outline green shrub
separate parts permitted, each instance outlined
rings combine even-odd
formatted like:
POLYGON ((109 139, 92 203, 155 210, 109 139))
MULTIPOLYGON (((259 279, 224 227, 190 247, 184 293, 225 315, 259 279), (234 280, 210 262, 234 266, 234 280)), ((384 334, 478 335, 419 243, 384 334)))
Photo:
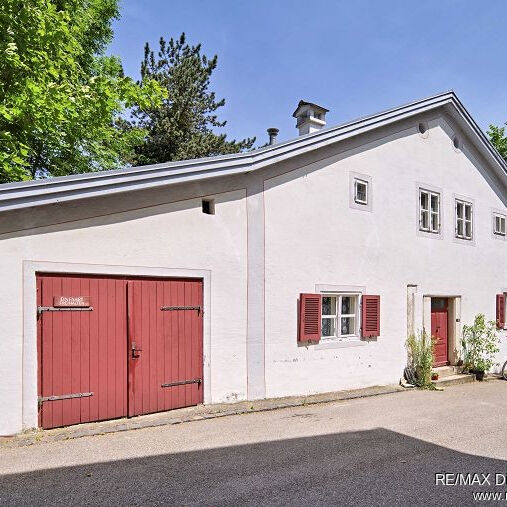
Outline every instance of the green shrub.
POLYGON ((428 335, 425 331, 419 331, 416 336, 415 334, 411 334, 407 339, 406 346, 407 346, 409 363, 414 369, 416 374, 417 384, 420 387, 426 389, 433 389, 434 387, 431 380, 434 355, 435 340, 428 335))
POLYGON ((474 320, 474 324, 470 326, 464 324, 462 335, 462 349, 464 366, 466 368, 481 372, 489 370, 495 363, 495 356, 499 351, 498 345, 499 341, 496 331, 496 325, 494 321, 486 321, 484 314, 478 314, 474 320))

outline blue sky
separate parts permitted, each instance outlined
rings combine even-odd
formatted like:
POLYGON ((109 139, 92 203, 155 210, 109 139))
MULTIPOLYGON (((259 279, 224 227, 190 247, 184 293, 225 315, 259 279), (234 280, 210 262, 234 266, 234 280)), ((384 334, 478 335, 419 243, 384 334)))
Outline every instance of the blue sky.
POLYGON ((328 127, 453 88, 481 127, 486 130, 490 123, 503 124, 507 119, 507 0, 427 0, 423 1, 401 0, 277 0, 121 0, 122 18, 114 24, 115 36, 109 52, 121 56, 127 74, 137 79, 145 41, 157 49, 159 36, 176 37, 184 30, 190 43, 202 43, 204 53, 210 56, 218 53, 218 66, 212 78, 212 89, 227 101, 219 116, 228 123, 224 130, 231 139, 257 135, 257 145, 267 141, 266 128, 272 126, 280 128, 279 140, 294 138, 297 134, 292 114, 299 99, 315 102, 329 109, 328 127))

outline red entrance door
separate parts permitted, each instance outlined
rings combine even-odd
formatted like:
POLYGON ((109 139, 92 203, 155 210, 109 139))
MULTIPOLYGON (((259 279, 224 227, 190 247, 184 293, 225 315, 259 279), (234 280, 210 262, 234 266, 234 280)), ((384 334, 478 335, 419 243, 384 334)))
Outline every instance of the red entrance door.
POLYGON ((432 298, 431 303, 431 331, 432 335, 436 340, 434 355, 434 367, 443 366, 448 364, 448 302, 447 298, 432 298))
POLYGON ((124 277, 37 275, 38 331, 38 362, 39 426, 49 428, 142 414, 197 404, 203 401, 202 374, 202 280, 137 280, 124 277))
POLYGON ((128 414, 132 416, 194 405, 203 402, 202 379, 203 375, 202 312, 202 280, 181 279, 168 281, 156 280, 138 280, 129 282, 128 291, 129 355, 129 395, 128 414))

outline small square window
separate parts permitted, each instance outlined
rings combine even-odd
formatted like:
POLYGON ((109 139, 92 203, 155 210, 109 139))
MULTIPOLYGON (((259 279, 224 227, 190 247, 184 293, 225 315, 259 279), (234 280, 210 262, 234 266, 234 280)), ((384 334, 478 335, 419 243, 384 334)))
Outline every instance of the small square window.
POLYGON ((360 179, 354 179, 354 199, 356 203, 363 205, 368 205, 368 182, 360 179))
POLYGON ((214 215, 215 213, 215 203, 214 199, 203 199, 202 202, 202 212, 205 214, 214 215))
POLYGON ((473 212, 471 203, 456 198, 455 203, 455 233, 457 238, 462 239, 471 240, 473 232, 472 223, 472 214, 473 212))
POLYGON ((497 235, 506 237, 506 216, 504 215, 494 213, 494 234, 497 235))
POLYGON ((419 228, 421 231, 439 234, 440 230, 440 194, 428 190, 420 189, 419 194, 419 228))

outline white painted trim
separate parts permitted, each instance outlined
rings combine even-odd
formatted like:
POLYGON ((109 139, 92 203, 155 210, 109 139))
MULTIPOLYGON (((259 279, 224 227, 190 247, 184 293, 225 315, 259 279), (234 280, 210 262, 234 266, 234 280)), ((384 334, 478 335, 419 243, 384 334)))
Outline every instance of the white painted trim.
POLYGON ((247 315, 246 348, 247 400, 262 399, 266 397, 265 348, 265 222, 264 195, 265 189, 263 180, 253 181, 247 188, 246 201, 247 225, 247 315))
POLYGON ((203 278, 203 364, 204 404, 212 403, 211 388, 211 270, 205 270, 157 267, 67 263, 38 261, 24 261, 23 266, 23 340, 22 363, 22 423, 23 429, 37 428, 38 424, 37 397, 37 372, 38 368, 37 351, 37 313, 36 290, 36 273, 52 273, 71 274, 137 276, 168 278, 203 278))
POLYGON ((315 289, 316 293, 324 292, 357 293, 362 293, 366 292, 366 286, 344 285, 322 284, 316 284, 315 289))
POLYGON ((344 348, 350 348, 364 346, 368 345, 369 341, 359 339, 355 337, 351 339, 341 341, 333 340, 328 340, 322 341, 317 344, 310 347, 311 350, 339 349, 344 348))

